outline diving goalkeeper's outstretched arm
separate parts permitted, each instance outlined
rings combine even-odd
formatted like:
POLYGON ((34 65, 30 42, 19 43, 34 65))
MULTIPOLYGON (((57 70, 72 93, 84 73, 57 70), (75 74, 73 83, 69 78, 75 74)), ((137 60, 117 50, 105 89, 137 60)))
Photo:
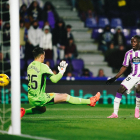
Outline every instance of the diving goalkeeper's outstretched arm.
POLYGON ((61 61, 63 62, 60 62, 60 66, 58 66, 59 73, 55 75, 52 75, 50 78, 50 79, 53 83, 57 83, 62 77, 65 71, 68 64, 69 63, 64 62, 66 61, 61 61))

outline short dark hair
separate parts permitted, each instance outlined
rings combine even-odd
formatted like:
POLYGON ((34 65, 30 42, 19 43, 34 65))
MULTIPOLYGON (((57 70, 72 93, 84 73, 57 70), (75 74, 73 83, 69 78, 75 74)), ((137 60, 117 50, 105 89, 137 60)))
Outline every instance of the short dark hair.
POLYGON ((132 37, 137 38, 137 39, 140 43, 140 36, 139 35, 135 35, 132 37))
POLYGON ((35 48, 34 48, 32 52, 35 59, 36 58, 38 57, 42 54, 44 54, 44 52, 43 48, 37 47, 35 48))
POLYGON ((38 24, 38 20, 34 20, 33 22, 32 20, 32 26, 36 21, 38 24))
POLYGON ((72 26, 68 24, 66 27, 67 28, 72 28, 72 26))

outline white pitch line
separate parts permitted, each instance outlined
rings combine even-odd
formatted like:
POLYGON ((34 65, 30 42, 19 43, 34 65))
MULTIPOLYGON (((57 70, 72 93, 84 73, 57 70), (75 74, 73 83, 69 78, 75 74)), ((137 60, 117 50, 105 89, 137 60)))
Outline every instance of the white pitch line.
POLYGON ((22 134, 20 135, 18 135, 22 137, 35 139, 40 140, 53 140, 55 139, 41 137, 28 135, 22 134))
MULTIPOLYGON (((30 138, 36 140, 34 139, 39 140, 53 140, 55 139, 41 137, 28 135, 24 134, 20 134, 22 135, 13 135, 16 136, 27 138, 30 138)), ((4 134, 8 134, 8 132, 6 131, 0 130, 0 133, 4 134)))

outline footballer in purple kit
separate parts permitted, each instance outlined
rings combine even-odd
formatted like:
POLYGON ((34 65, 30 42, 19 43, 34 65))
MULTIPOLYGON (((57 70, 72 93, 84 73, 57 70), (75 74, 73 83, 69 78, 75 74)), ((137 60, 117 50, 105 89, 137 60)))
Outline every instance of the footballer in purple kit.
POLYGON ((140 36, 136 35, 131 38, 131 43, 132 49, 126 52, 122 66, 120 70, 115 77, 112 78, 107 80, 106 83, 108 85, 112 84, 112 83, 124 73, 129 65, 129 63, 130 63, 132 71, 131 72, 122 82, 119 88, 116 93, 116 96, 114 100, 114 111, 111 116, 106 117, 109 118, 118 118, 118 113, 119 107, 122 97, 122 95, 126 92, 128 94, 130 93, 132 88, 135 86, 136 88, 136 101, 135 114, 135 118, 139 118, 139 114, 140 100, 140 36))

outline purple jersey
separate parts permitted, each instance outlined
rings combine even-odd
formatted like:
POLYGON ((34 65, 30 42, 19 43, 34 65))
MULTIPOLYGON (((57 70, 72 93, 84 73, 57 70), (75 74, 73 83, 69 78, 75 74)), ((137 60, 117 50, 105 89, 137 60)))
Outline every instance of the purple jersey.
POLYGON ((127 67, 128 65, 129 67, 129 61, 131 65, 131 69, 132 71, 130 75, 137 77, 140 77, 140 50, 135 51, 132 49, 128 51, 127 51, 124 58, 123 65, 127 67))

